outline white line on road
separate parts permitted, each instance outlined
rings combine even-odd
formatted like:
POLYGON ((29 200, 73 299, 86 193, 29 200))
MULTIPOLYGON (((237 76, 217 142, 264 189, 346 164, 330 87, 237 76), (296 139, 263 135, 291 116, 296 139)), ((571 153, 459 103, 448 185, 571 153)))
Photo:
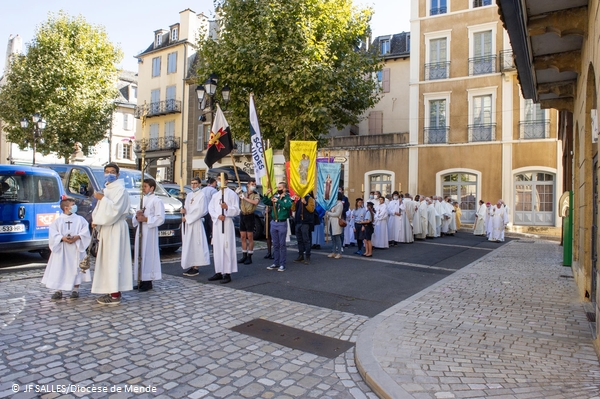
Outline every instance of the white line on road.
MULTIPOLYGON (((412 267, 417 268, 437 270, 452 272, 456 272, 458 269, 454 269, 432 266, 412 263, 404 262, 393 261, 382 259, 378 259, 370 257, 358 256, 344 255, 343 258, 357 259, 371 262, 375 262, 391 264, 412 267)), ((312 251, 311 253, 317 254, 325 256, 329 255, 329 253, 318 252, 312 251)))
POLYGON ((415 241, 415 243, 431 245, 447 246, 452 247, 465 248, 483 250, 488 251, 492 251, 495 249, 493 248, 486 248, 471 246, 461 245, 449 244, 445 244, 430 242, 419 241, 415 241))

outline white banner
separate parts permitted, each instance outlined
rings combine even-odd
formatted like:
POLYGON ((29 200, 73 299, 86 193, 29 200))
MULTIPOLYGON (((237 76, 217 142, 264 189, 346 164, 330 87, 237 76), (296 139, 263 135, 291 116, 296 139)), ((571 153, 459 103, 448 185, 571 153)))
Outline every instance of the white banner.
POLYGON ((262 138, 257 115, 252 94, 250 96, 250 129, 251 137, 250 137, 255 178, 258 183, 262 177, 267 175, 267 170, 264 156, 262 138))

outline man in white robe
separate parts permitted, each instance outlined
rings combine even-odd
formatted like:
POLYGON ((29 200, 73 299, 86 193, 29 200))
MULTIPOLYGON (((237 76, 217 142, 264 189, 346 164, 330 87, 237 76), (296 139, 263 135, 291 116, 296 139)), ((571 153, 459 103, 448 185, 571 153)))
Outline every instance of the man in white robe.
POLYGON ((400 206, 402 201, 399 196, 399 192, 395 191, 392 198, 387 207, 388 215, 389 215, 388 222, 388 238, 391 242, 394 247, 398 242, 402 242, 402 219, 400 206))
POLYGON ((487 208, 483 200, 480 200, 478 209, 476 213, 476 218, 474 228, 474 235, 481 236, 486 236, 486 231, 485 226, 486 212, 487 208))
POLYGON ((440 218, 436 211, 431 199, 428 197, 426 198, 427 208, 427 232, 426 234, 427 238, 433 238, 438 237, 437 232, 437 225, 440 218))
POLYGON ((412 221, 414 216, 414 207, 413 202, 409 193, 406 193, 404 198, 400 207, 401 212, 402 224, 403 228, 402 233, 403 233, 400 242, 405 243, 414 243, 414 237, 412 225, 412 221))
POLYGON ((438 216, 436 230, 437 237, 441 237, 443 218, 443 203, 442 205, 443 198, 440 196, 434 196, 433 198, 433 202, 436 212, 438 216))
POLYGON ((416 194, 414 199, 411 203, 412 217, 411 219, 412 223, 414 237, 416 238, 422 234, 422 225, 420 221, 420 215, 418 211, 420 204, 420 194, 416 194))
POLYGON ((91 271, 82 272, 79 268, 80 261, 84 258, 91 239, 88 222, 82 217, 76 214, 77 208, 73 199, 64 199, 60 204, 63 213, 50 224, 49 231, 49 246, 51 254, 41 282, 48 287, 57 291, 51 296, 54 301, 62 298, 62 290, 71 290, 71 300, 79 297, 78 289, 81 282, 91 282, 91 271))
POLYGON ((123 180, 119 179, 119 165, 111 163, 104 166, 105 188, 102 192, 94 192, 97 202, 92 214, 93 226, 97 226, 99 230, 99 244, 91 293, 106 294, 97 299, 98 304, 115 305, 121 303, 121 292, 133 290, 132 274, 131 244, 128 225, 126 221, 126 217, 130 210, 130 201, 129 194, 125 188, 123 180))
MULTIPOLYGON (((200 188, 201 183, 199 178, 194 177, 191 181, 192 192, 187 194, 184 207, 182 211, 184 215, 182 220, 184 224, 183 227, 181 257, 181 266, 184 270, 183 276, 195 277, 199 274, 198 267, 203 266, 210 265, 210 249, 208 243, 206 232, 206 228, 201 219, 208 214, 208 204, 210 201, 205 190, 200 188)), ((212 193, 207 194, 212 198, 212 193)), ((209 230, 212 231, 212 225, 209 230)))
POLYGON ((450 222, 448 228, 448 234, 452 235, 456 232, 457 228, 456 221, 456 212, 453 205, 453 201, 451 197, 449 196, 448 196, 446 201, 446 205, 449 211, 450 217, 450 222))
POLYGON ((142 200, 142 210, 137 210, 136 215, 132 220, 133 227, 137 227, 136 232, 134 250, 134 281, 139 282, 137 288, 140 292, 144 292, 153 289, 152 281, 162 279, 159 245, 158 227, 164 223, 165 219, 165 211, 163 201, 155 195, 156 183, 154 179, 145 179, 142 186, 144 196, 142 200), (140 253, 139 236, 140 226, 142 230, 141 252, 141 260, 140 253), (141 279, 138 279, 138 271, 141 261, 141 279))
POLYGON ((490 202, 486 202, 486 216, 485 223, 486 233, 486 237, 490 237, 492 229, 492 208, 490 202))
MULTIPOLYGON (((207 280, 214 281, 220 280, 221 284, 225 284, 231 282, 231 273, 238 272, 237 265, 236 246, 235 231, 232 218, 240 214, 239 199, 238 195, 231 189, 224 187, 222 192, 214 194, 209 204, 209 212, 213 221, 213 236, 212 240, 214 264, 215 264, 215 275, 207 280)), ((228 181, 227 175, 225 175, 225 182, 228 181)))
POLYGON ((388 231, 388 212, 387 208, 385 204, 385 198, 379 196, 378 200, 379 204, 375 212, 374 219, 374 231, 371 242, 374 248, 389 248, 388 231))
POLYGON ((420 196, 419 199, 418 208, 415 214, 415 218, 413 224, 413 228, 415 228, 415 239, 425 239, 427 232, 427 209, 428 205, 426 201, 424 196, 420 196), (415 225, 418 224, 418 231, 417 233, 415 225))
MULTIPOLYGON (((452 222, 454 218, 454 207, 448 202, 451 198, 447 195, 441 203, 442 213, 441 219, 442 217, 441 232, 444 235, 451 235, 456 231, 452 229, 452 222)), ((454 224, 455 226, 455 221, 454 224)))
POLYGON ((491 208, 490 214, 491 220, 491 232, 490 236, 488 240, 496 242, 504 242, 504 232, 509 220, 508 215, 506 209, 503 205, 501 200, 498 200, 496 206, 491 208))

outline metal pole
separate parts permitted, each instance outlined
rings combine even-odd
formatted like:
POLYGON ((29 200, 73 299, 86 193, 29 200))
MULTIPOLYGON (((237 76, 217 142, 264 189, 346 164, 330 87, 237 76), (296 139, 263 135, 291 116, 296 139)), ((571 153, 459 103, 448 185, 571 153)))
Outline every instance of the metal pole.
POLYGON ((33 159, 32 166, 36 165, 35 164, 36 148, 36 142, 37 140, 35 136, 35 130, 34 128, 33 143, 33 159))
MULTIPOLYGON (((141 171, 140 198, 139 210, 144 212, 143 205, 143 200, 144 196, 143 191, 143 185, 145 170, 145 158, 146 144, 143 138, 141 141, 141 163, 140 167, 141 171)), ((139 290, 141 285, 142 261, 142 241, 143 235, 142 222, 138 222, 138 226, 139 230, 138 235, 138 257, 137 261, 138 263, 137 286, 139 290)))

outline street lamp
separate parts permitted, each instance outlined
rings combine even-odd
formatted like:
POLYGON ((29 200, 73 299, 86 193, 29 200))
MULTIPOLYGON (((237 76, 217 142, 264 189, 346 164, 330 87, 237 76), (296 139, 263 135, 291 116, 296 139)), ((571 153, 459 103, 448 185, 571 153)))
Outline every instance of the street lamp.
MULTIPOLYGON (((33 124, 33 160, 32 165, 35 165, 36 147, 38 139, 43 143, 42 133, 46 126, 46 120, 42 118, 38 112, 31 116, 33 124)), ((28 128, 29 124, 27 118, 22 118, 20 122, 21 126, 24 130, 28 128)))
MULTIPOLYGON (((212 117, 214 112, 214 108, 217 103, 213 100, 217 90, 217 83, 219 79, 217 73, 212 73, 203 85, 198 85, 196 89, 198 100, 201 105, 205 102, 207 94, 208 96, 209 104, 211 115, 211 123, 212 121, 212 117)), ((231 90, 227 84, 221 90, 221 96, 223 104, 225 109, 230 99, 231 90)))

